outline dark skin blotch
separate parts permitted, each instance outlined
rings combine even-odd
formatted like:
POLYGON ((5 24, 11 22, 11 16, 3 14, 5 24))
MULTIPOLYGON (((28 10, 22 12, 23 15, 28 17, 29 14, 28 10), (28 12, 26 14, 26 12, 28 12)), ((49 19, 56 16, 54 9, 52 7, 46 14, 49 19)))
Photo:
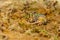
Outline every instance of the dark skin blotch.
POLYGON ((43 25, 47 25, 46 21, 45 23, 44 21, 43 25))
POLYGON ((14 13, 17 12, 17 9, 12 9, 12 12, 10 13, 14 13))
POLYGON ((48 35, 44 35, 44 37, 48 37, 48 35))
POLYGON ((48 23, 48 21, 47 21, 43 23, 43 25, 47 25, 48 23))
POLYGON ((3 38, 6 38, 6 36, 3 36, 3 38))
POLYGON ((58 33, 59 38, 60 37, 60 33, 58 33))
POLYGON ((52 5, 54 6, 59 2, 57 1, 52 5))
POLYGON ((60 32, 60 30, 57 31, 60 32))

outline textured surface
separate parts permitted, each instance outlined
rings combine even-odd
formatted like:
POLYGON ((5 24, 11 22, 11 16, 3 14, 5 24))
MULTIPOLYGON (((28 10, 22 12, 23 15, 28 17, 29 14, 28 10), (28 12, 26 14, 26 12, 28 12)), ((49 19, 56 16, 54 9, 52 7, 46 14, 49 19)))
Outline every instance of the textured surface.
POLYGON ((0 0, 0 40, 60 40, 60 0, 0 0))

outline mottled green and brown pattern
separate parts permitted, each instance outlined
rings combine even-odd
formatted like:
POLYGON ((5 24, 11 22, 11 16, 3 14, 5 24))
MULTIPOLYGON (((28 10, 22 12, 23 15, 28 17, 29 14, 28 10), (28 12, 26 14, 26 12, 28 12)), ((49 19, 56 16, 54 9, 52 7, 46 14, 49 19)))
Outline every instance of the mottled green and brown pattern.
POLYGON ((0 0, 0 40, 60 40, 60 0, 0 0))

